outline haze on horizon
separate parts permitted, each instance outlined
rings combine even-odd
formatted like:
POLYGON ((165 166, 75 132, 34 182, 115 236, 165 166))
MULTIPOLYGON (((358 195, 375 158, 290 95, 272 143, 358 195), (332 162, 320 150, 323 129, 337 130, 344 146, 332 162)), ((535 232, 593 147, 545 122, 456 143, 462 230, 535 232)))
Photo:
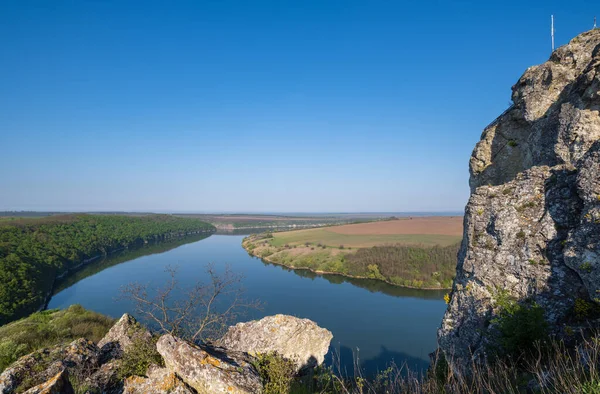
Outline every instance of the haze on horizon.
POLYGON ((549 18, 555 14, 557 47, 591 27, 596 8, 592 2, 530 1, 527 8, 515 0, 499 2, 420 2, 304 1, 296 4, 272 0, 257 2, 228 1, 212 2, 1 2, 0 7, 0 31, 3 47, 0 76, 0 210, 218 212, 367 212, 462 211, 468 197, 468 158, 484 127, 509 106, 511 87, 527 67, 541 63, 550 56, 549 18))

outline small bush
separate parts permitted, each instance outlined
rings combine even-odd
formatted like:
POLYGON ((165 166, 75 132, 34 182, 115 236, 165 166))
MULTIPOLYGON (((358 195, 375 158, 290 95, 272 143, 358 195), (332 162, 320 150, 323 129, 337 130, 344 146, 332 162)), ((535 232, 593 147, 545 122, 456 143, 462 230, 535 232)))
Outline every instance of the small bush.
POLYGON ((499 292, 497 295, 497 305, 500 309, 497 317, 492 322, 497 324, 498 331, 500 335, 499 341, 501 345, 499 349, 495 349, 500 356, 518 358, 532 354, 548 339, 548 324, 545 318, 543 308, 536 303, 526 304, 520 304, 515 300, 509 296, 507 292, 499 292))
POLYGON ((148 368, 152 363, 160 366, 164 366, 163 360, 156 348, 156 343, 159 337, 154 337, 150 341, 139 338, 135 339, 132 345, 128 347, 126 352, 124 353, 118 372, 119 379, 124 379, 130 376, 144 376, 146 373, 148 368))
POLYGON ((294 376, 294 363, 274 352, 270 353, 259 354, 254 366, 259 372, 263 382, 264 394, 272 394, 289 393, 294 376))

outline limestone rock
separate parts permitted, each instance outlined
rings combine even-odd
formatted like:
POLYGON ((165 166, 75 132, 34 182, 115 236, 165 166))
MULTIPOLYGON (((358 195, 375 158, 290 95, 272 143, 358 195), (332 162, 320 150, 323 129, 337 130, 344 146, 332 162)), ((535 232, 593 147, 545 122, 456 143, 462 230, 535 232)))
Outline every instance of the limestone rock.
POLYGON ((276 352, 280 355, 293 361, 296 367, 296 372, 306 368, 311 368, 323 363, 325 356, 329 349, 330 342, 333 337, 332 333, 326 329, 320 327, 314 322, 308 319, 302 319, 291 316, 278 314, 274 316, 268 316, 262 319, 243 323, 239 323, 229 329, 219 344, 227 349, 245 352, 252 355, 263 353, 276 352))
POLYGON ((471 195, 465 210, 464 232, 451 299, 438 334, 439 345, 449 360, 466 365, 471 358, 484 358, 487 344, 494 340, 494 318, 498 312, 496 302, 500 290, 518 299, 534 301, 544 308, 548 322, 557 332, 569 317, 576 299, 581 298, 589 302, 600 302, 600 226, 600 29, 580 34, 567 45, 556 50, 545 64, 528 69, 513 88, 513 106, 485 129, 470 159, 470 177, 471 195))
MULTIPOLYGON (((93 371, 99 367, 100 354, 99 350, 94 343, 81 338, 67 345, 63 345, 48 349, 43 349, 22 357, 0 374, 0 393, 5 394, 12 393, 23 382, 24 377, 28 377, 28 381, 35 385, 45 382, 57 374, 64 369, 74 372, 81 373, 89 371, 93 371)), ((21 387, 25 389, 30 387, 21 387)))
POLYGON ((48 381, 30 389, 25 392, 25 394, 74 394, 74 391, 68 378, 68 374, 66 369, 64 369, 48 380, 48 381))
POLYGON ((132 316, 127 313, 125 313, 113 326, 105 336, 98 342, 98 346, 102 351, 106 358, 117 358, 121 356, 123 352, 137 340, 151 340, 151 336, 150 332, 139 324, 132 316))
POLYGON ((167 369, 152 365, 147 372, 148 377, 133 376, 125 379, 123 394, 193 394, 193 391, 186 386, 177 376, 174 372, 172 372, 167 369))
POLYGON ((262 384, 259 374, 251 363, 251 359, 243 353, 208 347, 200 348, 167 334, 162 336, 157 343, 157 349, 163 358, 168 370, 173 372, 187 384, 201 394, 207 394, 230 393, 234 394, 249 393, 262 393, 262 384))

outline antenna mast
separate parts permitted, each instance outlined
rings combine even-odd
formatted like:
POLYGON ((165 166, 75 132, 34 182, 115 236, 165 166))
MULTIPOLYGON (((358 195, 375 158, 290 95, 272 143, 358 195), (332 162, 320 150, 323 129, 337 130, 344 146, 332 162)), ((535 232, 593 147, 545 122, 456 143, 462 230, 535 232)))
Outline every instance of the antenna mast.
POLYGON ((554 39, 554 17, 555 16, 551 15, 551 35, 552 47, 552 51, 553 53, 555 48, 554 39))
POLYGON ((594 22, 593 29, 596 29, 597 28, 596 21, 596 16, 594 16, 594 22))

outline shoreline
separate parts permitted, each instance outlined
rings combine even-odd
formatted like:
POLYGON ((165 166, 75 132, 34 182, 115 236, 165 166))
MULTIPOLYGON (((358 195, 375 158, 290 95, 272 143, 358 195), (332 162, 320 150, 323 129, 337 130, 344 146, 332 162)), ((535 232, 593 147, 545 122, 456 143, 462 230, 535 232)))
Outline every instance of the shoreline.
POLYGON ((250 255, 272 264, 280 266, 294 270, 304 270, 312 272, 316 274, 323 275, 336 275, 344 277, 356 279, 373 280, 379 281, 395 287, 419 290, 435 291, 438 290, 451 290, 451 287, 417 287, 404 285, 400 285, 396 284, 384 279, 364 277, 365 276, 358 276, 337 272, 332 272, 317 270, 307 267, 299 267, 291 266, 278 262, 271 260, 267 257, 261 257, 256 255, 252 252, 248 250, 242 241, 242 246, 245 251, 250 255))
POLYGON ((45 297, 42 304, 37 310, 38 312, 47 310, 50 302, 55 294, 54 292, 57 281, 63 280, 76 273, 87 266, 120 251, 127 250, 136 246, 137 245, 141 248, 161 242, 170 241, 174 239, 182 239, 194 235, 207 234, 212 235, 216 232, 215 230, 205 231, 200 231, 196 230, 182 233, 172 233, 164 234, 150 241, 142 242, 137 241, 122 247, 113 250, 109 250, 92 257, 83 260, 75 266, 67 269, 60 274, 54 276, 51 287, 45 297))

